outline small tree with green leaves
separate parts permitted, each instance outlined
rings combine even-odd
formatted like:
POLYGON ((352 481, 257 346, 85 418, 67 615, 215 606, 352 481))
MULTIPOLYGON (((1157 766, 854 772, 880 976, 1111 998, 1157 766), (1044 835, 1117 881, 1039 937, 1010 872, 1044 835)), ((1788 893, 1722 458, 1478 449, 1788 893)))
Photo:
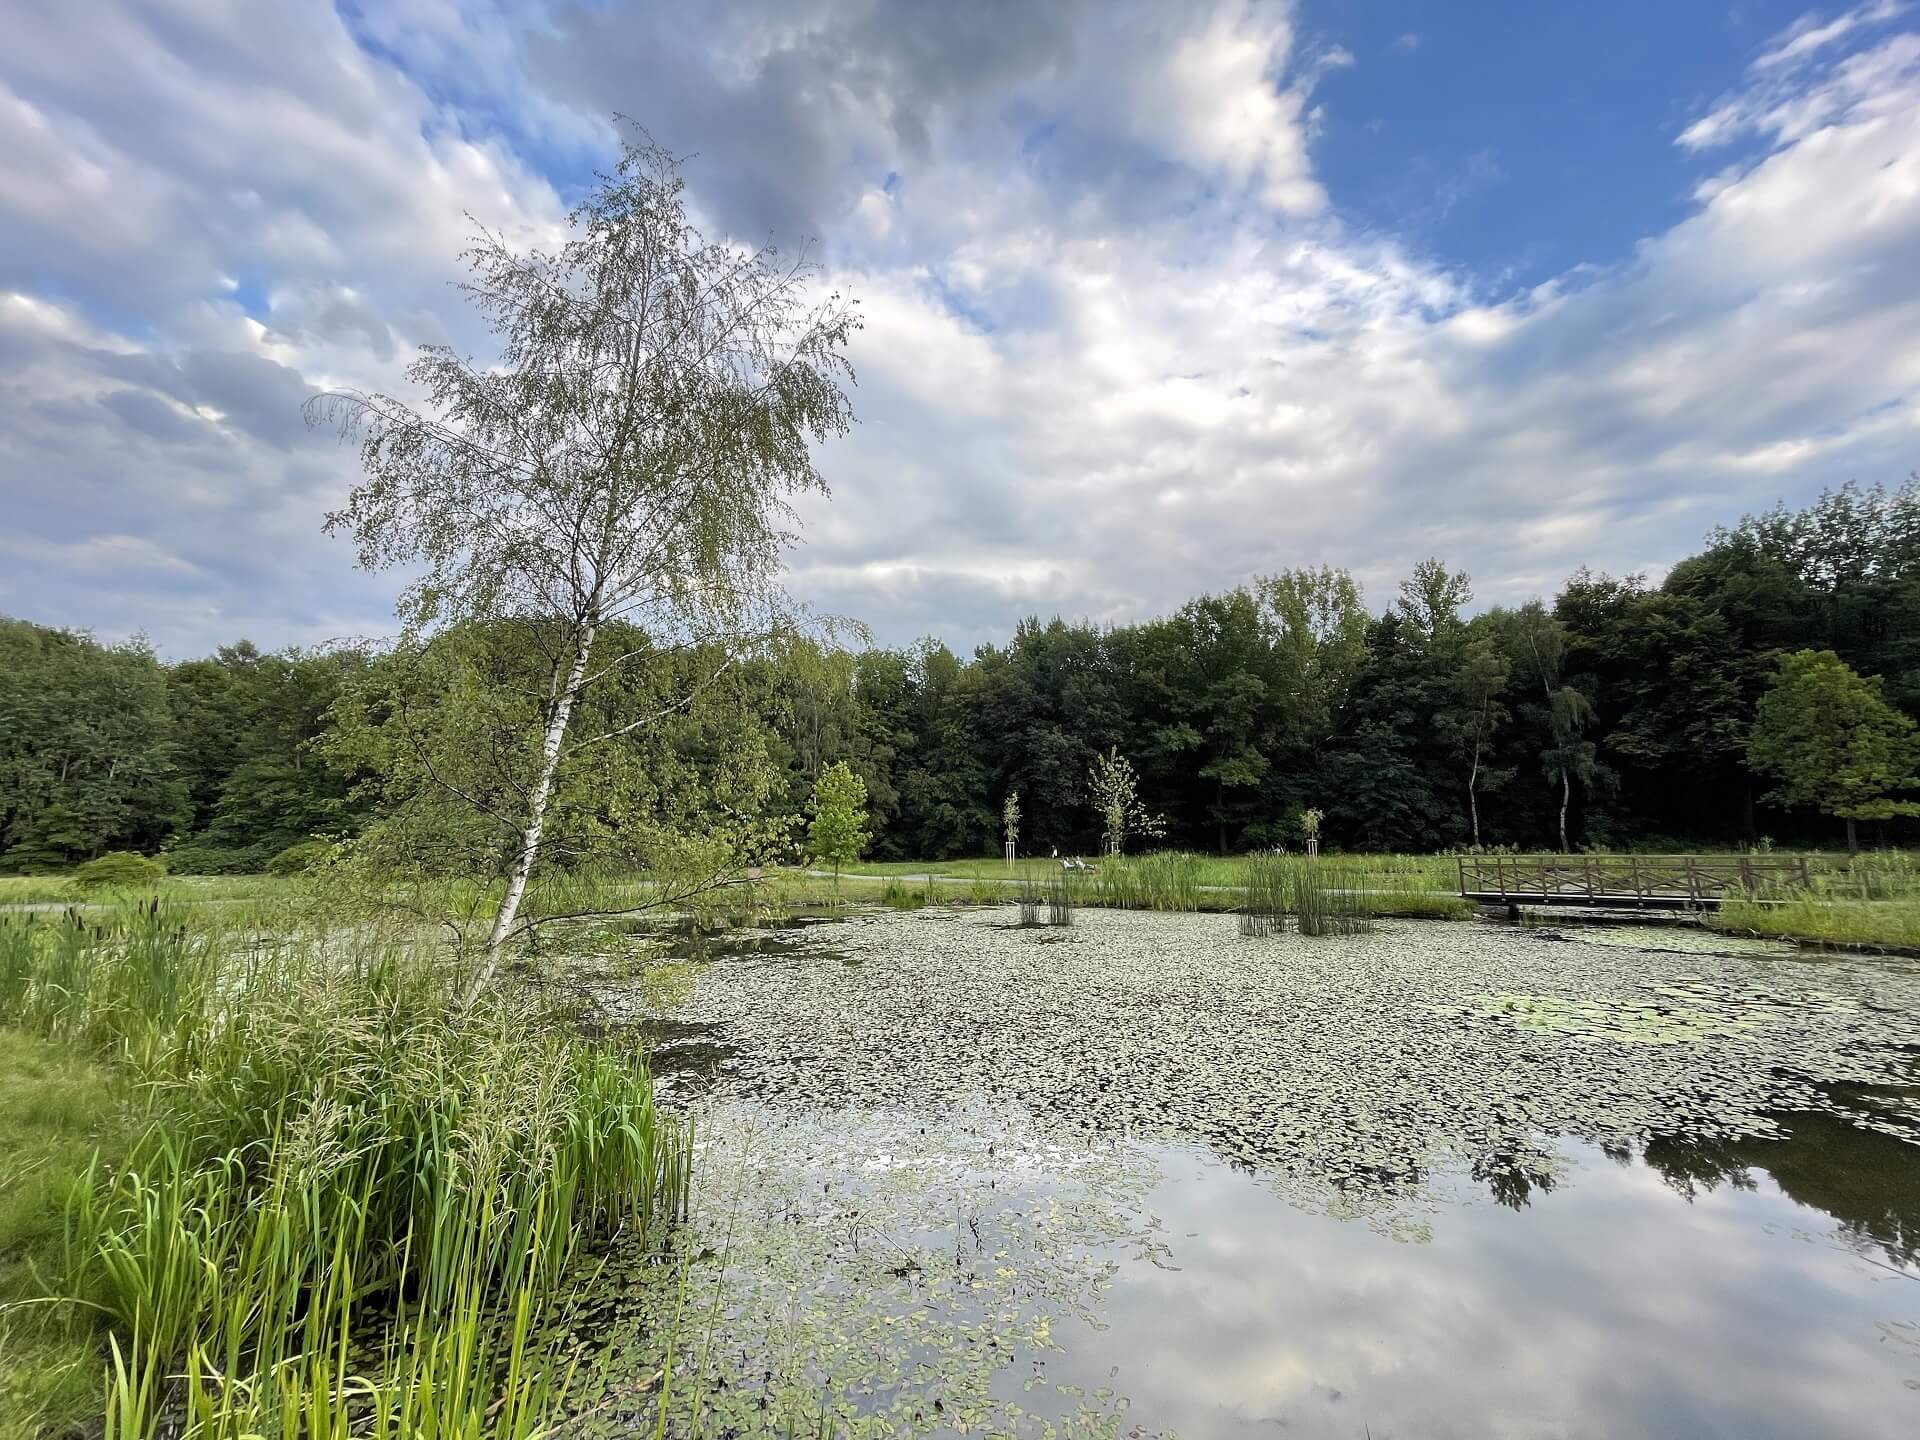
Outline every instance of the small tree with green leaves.
POLYGON ((870 838, 867 828, 867 791, 863 780, 842 760, 823 771, 815 783, 810 804, 809 844, 814 857, 832 865, 836 899, 840 875, 844 866, 858 859, 870 838))
POLYGON ((1102 824, 1103 853, 1114 856, 1123 852, 1128 837, 1135 834, 1154 838, 1165 832, 1164 818, 1148 811, 1138 798, 1136 774, 1129 761, 1114 747, 1104 754, 1096 754, 1089 773, 1089 787, 1102 824))
POLYGON ((1317 854, 1324 812, 1318 808, 1307 808, 1300 813, 1298 821, 1301 833, 1310 854, 1317 854))
POLYGON ((1831 651, 1804 650, 1782 657, 1769 690, 1761 697, 1748 747, 1749 764, 1779 782, 1767 798, 1780 805, 1810 807, 1845 821, 1849 854, 1858 852, 1856 821, 1920 814, 1920 803, 1894 798, 1895 793, 1919 787, 1920 742, 1913 722, 1883 700, 1879 677, 1862 677, 1831 651))
POLYGON ((1003 805, 1003 826, 1007 860, 1011 866, 1016 857, 1021 816, 1021 811, 1018 790, 1009 793, 1003 805))

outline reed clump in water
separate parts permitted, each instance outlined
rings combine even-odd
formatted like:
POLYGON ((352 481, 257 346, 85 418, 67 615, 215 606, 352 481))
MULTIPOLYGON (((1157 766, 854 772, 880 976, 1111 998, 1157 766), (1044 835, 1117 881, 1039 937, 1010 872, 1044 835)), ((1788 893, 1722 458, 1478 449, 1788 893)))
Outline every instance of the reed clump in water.
POLYGON ((1370 934, 1374 927, 1372 904, 1375 897, 1351 885, 1352 878, 1324 866, 1318 856, 1285 861, 1289 904, 1300 934, 1307 936, 1370 934))
POLYGON ((916 910, 934 903, 931 880, 918 886, 910 886, 902 881, 890 879, 883 888, 880 898, 881 903, 897 910, 916 910))
POLYGON ((1074 911, 1072 890, 1066 874, 1060 874, 1051 880, 1048 888, 1047 923, 1052 926, 1072 926, 1074 911))
POLYGON ((1018 895, 1019 925, 1023 928, 1071 926, 1073 922, 1075 899, 1071 884, 1066 874, 1057 874, 1038 885, 1029 878, 1018 895))
POLYGON ((617 1232, 654 1234, 684 1216, 691 1157, 691 1131, 656 1108, 649 1074, 629 1057, 572 1040, 524 1000, 503 994, 459 1010, 459 971, 409 939, 355 933, 241 945, 214 925, 154 904, 89 921, 0 925, 0 1021, 81 1043, 129 1067, 147 1099, 140 1134, 123 1164, 96 1172, 69 1214, 66 1290, 107 1318, 110 1357, 103 1408, 107 1440, 259 1435, 534 1435, 562 1414, 573 1365, 546 1328, 583 1256, 617 1232))
POLYGON ((1239 933, 1247 937, 1264 937, 1284 932, 1287 904, 1287 876, 1285 867, 1279 857, 1271 854, 1256 854, 1249 857, 1244 881, 1246 901, 1239 915, 1239 933))

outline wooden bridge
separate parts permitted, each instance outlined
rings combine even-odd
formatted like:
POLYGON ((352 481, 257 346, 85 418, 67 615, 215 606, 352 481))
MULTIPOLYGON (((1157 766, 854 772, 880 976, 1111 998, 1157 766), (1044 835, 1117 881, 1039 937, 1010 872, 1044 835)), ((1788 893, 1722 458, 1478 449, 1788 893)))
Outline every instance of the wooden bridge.
POLYGON ((1669 856, 1496 855, 1458 857, 1461 897, 1478 903, 1516 908, 1521 905, 1669 909, 1718 906, 1726 894, 1751 895, 1764 890, 1805 889, 1812 883, 1807 856, 1669 856))

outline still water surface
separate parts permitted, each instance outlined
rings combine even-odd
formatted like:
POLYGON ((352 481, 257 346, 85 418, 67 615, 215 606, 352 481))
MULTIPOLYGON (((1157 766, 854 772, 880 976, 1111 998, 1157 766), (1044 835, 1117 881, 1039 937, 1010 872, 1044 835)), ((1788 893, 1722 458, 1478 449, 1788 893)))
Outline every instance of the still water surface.
MULTIPOLYGON (((1751 1165, 1705 1179, 1571 1144, 1560 1147, 1572 1166, 1555 1186, 1511 1209, 1466 1188, 1435 1210, 1419 1242, 1394 1242, 1360 1224, 1301 1212, 1246 1175, 1193 1152, 1160 1152, 1167 1178, 1148 1199, 1169 1230, 1173 1268, 1124 1265, 1104 1303, 1106 1330, 1068 1336, 1060 1371, 1091 1379, 1115 1356, 1135 1414, 1184 1435, 1234 1435, 1269 1429, 1309 1436, 1912 1436, 1920 1431, 1920 1279, 1909 1244, 1885 1250, 1868 1233, 1917 1235, 1919 1181, 1909 1146, 1866 1135, 1867 1156, 1842 1145, 1846 1157, 1895 1165, 1882 1197, 1792 1192, 1763 1167, 1769 1149, 1757 1149, 1751 1165), (1859 1200, 1867 1207, 1848 1217, 1821 1207, 1859 1200)), ((1762 1143, 1784 1157, 1800 1147, 1793 1141, 1762 1143)))
POLYGON ((703 1118, 703 1234, 717 1256, 698 1273, 718 1320, 727 1394, 758 1397, 729 1421, 748 1431, 767 1396, 817 1395, 878 1433, 1370 1436, 1911 1437, 1920 1433, 1920 1129, 1914 1112, 1920 980, 1913 965, 1618 933, 1553 941, 1475 926, 1407 924, 1337 941, 1237 941, 1220 917, 1088 915, 1070 938, 1018 931, 987 915, 882 915, 706 949, 675 1005, 665 1071, 703 1118))

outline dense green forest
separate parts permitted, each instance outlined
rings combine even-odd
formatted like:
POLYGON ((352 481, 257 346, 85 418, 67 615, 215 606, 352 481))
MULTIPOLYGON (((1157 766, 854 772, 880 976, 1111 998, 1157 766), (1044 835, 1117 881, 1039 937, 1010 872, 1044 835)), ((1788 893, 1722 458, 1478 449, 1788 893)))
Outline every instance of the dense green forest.
MULTIPOLYGON (((1427 561, 1376 611, 1344 571, 1295 569, 1195 599, 1167 617, 1119 628, 1028 619, 1008 641, 961 659, 940 643, 854 653, 791 637, 727 668, 692 654, 674 662, 691 682, 663 724, 608 746, 562 808, 556 857, 564 864, 566 832, 647 821, 598 811, 598 795, 655 813, 719 808, 772 845, 822 770, 843 759, 866 785, 877 857, 932 858, 998 851, 1004 797, 1020 793, 1025 849, 1090 852, 1100 829, 1086 790, 1092 758, 1114 746, 1137 768, 1143 801, 1166 818, 1165 845, 1221 851, 1297 842, 1300 812, 1319 808, 1330 847, 1421 851, 1476 844, 1595 847, 1835 841, 1835 821, 1770 802, 1777 786, 1748 765, 1753 719, 1785 654, 1830 650, 1908 716, 1920 714, 1920 479, 1893 490, 1841 486, 1802 511, 1779 508, 1715 533, 1660 584, 1577 572, 1552 602, 1474 610, 1470 577, 1427 561)), ((539 683, 540 643, 511 629, 437 639, 437 649, 260 651, 243 641, 206 658, 165 665, 143 641, 114 646, 17 620, 0 623, 0 867, 48 870, 119 847, 164 852, 176 874, 255 870, 310 835, 351 836, 446 779, 404 721, 410 706, 431 708, 443 725, 478 672, 539 683)), ((471 861, 494 841, 428 809, 401 833, 415 848, 439 839, 471 861)), ((1867 840, 1899 839, 1904 820, 1868 826, 1867 840)), ((491 743, 476 725, 465 748, 491 743)))

